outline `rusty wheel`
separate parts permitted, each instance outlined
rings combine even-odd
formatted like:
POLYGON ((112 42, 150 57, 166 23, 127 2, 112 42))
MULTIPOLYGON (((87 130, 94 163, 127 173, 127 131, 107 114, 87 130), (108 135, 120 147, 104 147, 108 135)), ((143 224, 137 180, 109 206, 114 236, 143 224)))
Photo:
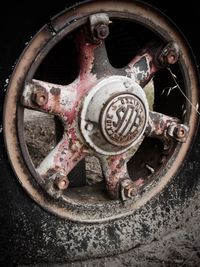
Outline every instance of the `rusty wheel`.
POLYGON ((11 163, 21 184, 39 204, 60 216, 79 221, 99 221, 131 214, 135 208, 142 205, 162 190, 179 169, 189 149, 196 130, 197 120, 197 86, 194 69, 184 41, 176 30, 172 30, 162 17, 153 10, 127 2, 114 6, 107 0, 105 11, 101 11, 101 3, 96 1, 85 6, 81 6, 78 12, 70 11, 58 15, 33 38, 19 60, 9 84, 4 111, 4 124, 6 145, 11 163), (26 109, 35 110, 56 116, 62 124, 63 129, 59 126, 60 137, 45 157, 37 165, 33 162, 24 133, 26 109), (61 48, 62 53, 66 53, 66 60, 61 67, 65 68, 69 64, 74 71, 66 74, 66 80, 55 83, 52 75, 48 71, 48 57, 62 46, 70 51, 61 48), (101 167, 102 173, 90 183, 90 174, 84 175, 84 163, 80 164, 83 159, 87 160, 88 156, 96 157, 96 168, 101 167), (123 33, 119 56, 114 49, 115 40, 123 33), (70 52, 75 56, 67 62, 70 52), (130 12, 122 11, 126 4, 130 12), (130 45, 130 50, 125 52, 126 45, 130 45), (72 174, 77 167, 79 173, 72 174), (76 180, 81 181, 81 186, 77 185, 76 180), (128 35, 130 40, 124 40, 128 35))
MULTIPOLYGON (((125 218, 126 220, 153 198, 157 197, 177 174, 184 162, 194 139, 198 124, 198 84, 195 66, 186 41, 173 24, 162 14, 147 5, 130 1, 120 1, 116 3, 108 1, 91 1, 58 14, 34 36, 22 54, 14 70, 8 86, 4 107, 4 135, 7 153, 15 174, 21 184, 35 202, 47 210, 70 221, 95 224, 125 218), (45 130, 51 135, 51 140, 46 139, 43 146, 36 146, 33 151, 30 142, 30 136, 39 126, 41 130, 34 144, 45 134, 40 122, 50 121, 45 130), (31 129, 26 125, 32 115, 31 129), (45 147, 45 153, 40 151, 45 147)), ((132 247, 132 245, 125 245, 126 249, 132 247)))

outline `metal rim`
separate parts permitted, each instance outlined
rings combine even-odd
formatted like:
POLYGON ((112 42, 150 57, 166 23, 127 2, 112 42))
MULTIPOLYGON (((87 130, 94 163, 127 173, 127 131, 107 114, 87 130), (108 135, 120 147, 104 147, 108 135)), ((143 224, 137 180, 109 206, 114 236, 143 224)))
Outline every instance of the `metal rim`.
POLYGON ((174 176, 180 167, 190 147, 196 131, 197 125, 197 117, 196 110, 187 104, 187 113, 183 123, 187 122, 190 127, 190 132, 185 143, 181 143, 177 144, 173 154, 163 169, 159 171, 151 182, 143 188, 143 191, 132 200, 127 200, 125 204, 118 200, 102 204, 94 203, 86 206, 82 205, 80 201, 74 201, 65 196, 60 199, 53 198, 46 193, 37 182, 40 180, 30 160, 26 161, 23 156, 28 154, 26 146, 23 146, 18 131, 23 126, 18 117, 23 115, 23 111, 21 107, 17 108, 18 103, 23 89, 24 81, 29 82, 38 66, 51 48, 65 36, 75 29, 86 23, 89 15, 100 12, 109 14, 110 19, 116 19, 125 20, 141 24, 157 34, 164 40, 168 42, 172 40, 177 42, 182 53, 179 65, 185 79, 186 94, 195 107, 198 101, 198 87, 196 75, 193 63, 189 55, 189 51, 185 41, 170 23, 164 16, 159 14, 149 7, 147 8, 141 4, 134 4, 128 1, 123 1, 113 5, 112 1, 106 1, 106 5, 100 1, 96 1, 78 7, 74 10, 64 12, 53 19, 51 23, 55 32, 52 33, 46 25, 32 40, 22 55, 14 71, 9 84, 4 107, 4 135, 6 146, 11 163, 15 173, 22 185, 32 198, 43 207, 58 215, 72 220, 90 222, 98 222, 113 219, 133 213, 133 211, 143 205, 162 190, 174 176), (36 179, 32 179, 33 174, 36 179))

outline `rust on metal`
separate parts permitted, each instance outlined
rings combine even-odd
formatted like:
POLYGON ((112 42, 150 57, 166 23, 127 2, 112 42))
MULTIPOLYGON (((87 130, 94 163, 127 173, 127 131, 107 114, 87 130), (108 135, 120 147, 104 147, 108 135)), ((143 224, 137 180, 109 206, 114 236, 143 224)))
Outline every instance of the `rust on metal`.
POLYGON ((164 145, 164 150, 169 150, 172 148, 174 141, 182 142, 183 143, 187 141, 187 136, 188 138, 190 128, 187 125, 181 124, 179 119, 174 117, 169 116, 159 113, 151 111, 149 114, 149 121, 145 133, 146 136, 156 138, 162 141, 164 145))
MULTIPOLYGON (((66 86, 51 84, 43 81, 35 80, 25 86, 23 94, 22 103, 24 106, 29 107, 53 114, 59 117, 63 123, 64 129, 64 135, 59 143, 43 161, 37 169, 38 173, 48 185, 49 192, 53 192, 51 181, 53 177, 57 177, 54 184, 58 187, 67 187, 68 185, 64 178, 55 176, 57 172, 62 173, 65 178, 73 168, 77 165, 80 160, 84 158, 91 144, 96 151, 99 156, 106 183, 108 193, 112 199, 124 198, 132 198, 138 191, 137 186, 130 180, 127 168, 127 163, 126 154, 124 148, 142 140, 142 135, 145 130, 146 136, 155 137, 163 141, 167 148, 169 141, 169 136, 181 139, 180 136, 183 131, 174 129, 169 131, 172 122, 178 124, 178 120, 159 113, 151 112, 147 128, 148 104, 145 104, 146 98, 143 97, 143 89, 139 86, 144 86, 159 69, 155 63, 155 57, 161 46, 156 44, 157 49, 152 49, 152 44, 144 48, 131 62, 126 69, 126 73, 131 78, 125 78, 121 76, 116 77, 104 70, 106 66, 110 69, 104 43, 89 43, 85 32, 82 30, 76 40, 76 44, 80 51, 79 55, 80 71, 79 75, 76 80, 66 86), (102 152, 101 143, 105 143, 105 146, 112 145, 114 151, 102 152), (84 110, 84 104, 86 107, 84 113, 81 117, 84 126, 79 129, 79 116, 80 110, 84 110), (112 96, 116 85, 123 88, 117 96, 112 96), (99 60, 102 55, 104 64, 106 64, 103 68, 99 67, 99 60), (102 82, 100 77, 96 75, 102 71, 106 78, 102 82), (90 118, 91 114, 97 114, 99 111, 99 118, 95 115, 90 118), (113 88, 107 92, 108 85, 113 88), (54 174, 49 175, 49 170, 53 171, 54 174), (101 121, 101 129, 97 126, 101 121), (89 95, 94 91, 93 98, 89 95), (103 132, 103 137, 102 142, 100 139, 103 132), (93 141, 88 143, 88 138, 93 141), (90 97, 84 97, 87 93, 90 97), (85 140, 81 139, 84 134, 85 140), (119 147, 118 151, 115 147, 119 147)), ((95 31, 100 24, 96 24, 94 28, 95 31)))
MULTIPOLYGON (((83 221, 96 221, 119 217, 125 214, 130 214, 137 208, 141 206, 161 191, 174 175, 181 164, 191 144, 197 125, 197 114, 192 108, 187 123, 190 127, 190 133, 184 127, 174 131, 168 131, 168 123, 174 122, 178 125, 182 125, 175 119, 158 116, 153 118, 154 123, 147 126, 146 135, 152 137, 171 138, 175 137, 181 139, 187 137, 185 141, 178 150, 177 154, 172 154, 172 159, 167 160, 166 167, 170 166, 167 171, 161 173, 162 177, 156 177, 156 186, 151 188, 148 194, 144 195, 135 203, 130 204, 127 209, 121 206, 114 215, 107 211, 99 214, 90 212, 89 206, 81 204, 78 213, 72 202, 68 199, 62 202, 62 207, 45 198, 41 192, 40 187, 30 180, 31 175, 38 181, 37 176, 26 161, 27 157, 24 141, 20 139, 19 128, 16 128, 16 118, 21 119, 17 114, 21 91, 24 82, 29 81, 25 86, 21 102, 25 107, 46 112, 60 117, 65 124, 64 137, 46 161, 43 173, 47 174, 52 167, 53 173, 62 172, 64 167, 66 175, 85 154, 85 145, 79 131, 78 120, 81 104, 85 96, 98 82, 100 78, 112 75, 121 75, 121 71, 111 69, 106 60, 98 61, 102 54, 97 52, 103 42, 95 45, 83 40, 78 45, 80 53, 80 73, 76 81, 67 86, 54 85, 41 81, 36 82, 45 89, 49 98, 40 106, 34 104, 31 97, 36 83, 31 79, 34 75, 34 68, 38 67, 44 56, 60 39, 73 31, 75 27, 80 27, 87 22, 88 17, 99 12, 109 12, 111 18, 118 12, 119 19, 132 19, 132 12, 135 18, 142 18, 142 24, 147 23, 149 28, 155 33, 158 27, 161 31, 161 36, 169 40, 180 40, 179 44, 182 55, 181 59, 186 67, 183 71, 191 82, 190 87, 191 101, 195 104, 198 97, 198 87, 195 75, 195 71, 189 55, 187 46, 182 42, 179 34, 160 16, 153 10, 144 8, 140 5, 121 1, 118 5, 108 0, 106 7, 101 1, 89 3, 69 12, 65 12, 52 20, 52 28, 61 35, 56 40, 45 26, 33 39, 20 60, 14 72, 8 88, 4 111, 4 137, 10 160, 20 182, 29 193, 33 199, 47 209, 69 219, 83 221), (149 22, 146 18, 154 18, 149 22), (124 12, 125 5, 128 12, 124 12), (101 66, 96 66, 99 61, 101 66)), ((143 87, 159 69, 163 63, 172 64, 176 62, 178 53, 176 49, 163 53, 159 67, 155 59, 156 52, 147 49, 137 55, 126 68, 126 75, 134 80, 143 87)), ((102 157, 97 153, 101 161, 109 195, 114 199, 119 198, 119 184, 124 178, 128 178, 126 153, 116 156, 102 157)), ((125 195, 130 196, 135 193, 134 188, 132 193, 128 187, 125 195)), ((100 209, 96 204, 95 211, 100 209)))
POLYGON ((180 142, 186 142, 187 138, 188 137, 190 128, 187 126, 183 124, 180 124, 172 123, 169 128, 168 130, 168 134, 175 139, 180 142))
POLYGON ((145 46, 132 61, 128 64, 128 69, 126 66, 125 70, 128 76, 132 78, 143 87, 146 85, 159 69, 166 67, 171 64, 175 64, 178 60, 180 56, 180 51, 179 47, 176 43, 172 42, 169 42, 163 49, 163 45, 160 43, 150 43, 145 46))
POLYGON ((155 58, 157 54, 157 53, 160 49, 160 43, 150 43, 145 46, 131 61, 128 65, 128 67, 125 67, 125 72, 127 73, 128 77, 130 77, 143 87, 148 83, 153 76, 159 69, 158 65, 156 64, 155 63, 155 58))
POLYGON ((140 178, 133 182, 131 179, 122 179, 120 184, 121 196, 122 200, 130 199, 136 196, 140 191, 140 189, 144 183, 144 180, 140 178))
POLYGON ((108 14, 104 13, 99 13, 97 14, 92 15, 89 17, 90 25, 90 31, 92 36, 92 40, 95 42, 98 42, 99 40, 103 40, 107 38, 109 34, 109 26, 110 22, 108 14))
POLYGON ((43 87, 38 85, 38 87, 36 84, 35 89, 32 93, 32 101, 39 106, 43 106, 43 105, 47 104, 48 100, 48 95, 46 91, 43 87))
POLYGON ((168 129, 172 123, 175 123, 177 125, 180 121, 179 119, 172 117, 159 113, 151 111, 149 114, 150 117, 148 127, 147 125, 146 131, 146 135, 148 136, 160 138, 167 138, 168 130, 168 129))
POLYGON ((102 40, 107 38, 109 34, 109 29, 107 25, 105 24, 97 24, 94 29, 94 34, 96 38, 102 40))
POLYGON ((178 44, 174 42, 170 42, 163 48, 161 50, 158 54, 156 60, 158 66, 163 68, 169 65, 175 64, 178 60, 180 56, 180 50, 178 44))
POLYGON ((56 177, 54 184, 57 188, 57 189, 61 190, 65 190, 69 185, 69 180, 64 176, 60 176, 56 177))
POLYGON ((130 156, 130 154, 127 158, 127 153, 123 153, 122 155, 106 157, 107 156, 103 156, 99 157, 102 168, 104 177, 105 177, 106 187, 109 195, 111 199, 120 199, 125 200, 131 198, 132 198, 137 195, 140 191, 140 187, 144 184, 144 180, 140 178, 133 182, 130 178, 128 172, 127 167, 127 163, 130 156))
POLYGON ((120 181, 126 178, 129 179, 129 177, 127 169, 126 161, 123 156, 125 155, 118 155, 120 156, 100 157, 100 161, 105 179, 106 183, 106 187, 109 195, 111 199, 118 199, 120 195, 120 181))

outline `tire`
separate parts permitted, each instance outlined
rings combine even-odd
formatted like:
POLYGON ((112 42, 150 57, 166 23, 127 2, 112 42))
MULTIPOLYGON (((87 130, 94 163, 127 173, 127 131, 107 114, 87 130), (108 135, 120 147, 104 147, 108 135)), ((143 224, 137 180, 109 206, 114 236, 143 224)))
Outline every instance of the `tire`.
MULTIPOLYGON (((199 52, 195 45, 196 39, 192 36, 184 21, 188 7, 184 7, 181 15, 177 17, 169 4, 154 4, 150 1, 139 2, 127 1, 119 1, 114 5, 112 1, 78 1, 69 1, 67 8, 64 0, 55 5, 40 6, 35 3, 28 4, 24 1, 11 9, 6 8, 3 16, 10 19, 10 24, 3 26, 5 39, 1 46, 2 69, 4 74, 1 78, 1 94, 0 163, 2 185, 0 190, 1 220, 0 262, 2 266, 26 264, 82 261, 86 259, 110 256, 123 253, 143 244, 149 244, 154 240, 161 238, 187 221, 197 207, 191 204, 191 199, 198 193, 199 173, 199 140, 198 121, 199 81, 197 66, 199 52), (138 55, 139 48, 153 38, 159 41, 153 45, 155 58, 151 62, 160 72, 153 73, 155 90, 153 105, 147 108, 140 89, 136 98, 142 101, 147 114, 150 108, 151 114, 165 114, 172 124, 186 131, 184 138, 165 128, 170 137, 158 137, 150 127, 146 139, 141 139, 147 126, 147 120, 145 126, 137 140, 137 153, 129 160, 128 170, 132 180, 136 186, 138 177, 145 177, 145 182, 139 187, 138 192, 129 199, 124 193, 123 184, 115 184, 113 191, 107 186, 108 194, 102 179, 100 190, 92 185, 88 192, 84 174, 74 182, 74 177, 83 172, 87 162, 81 161, 69 176, 70 187, 68 193, 63 197, 62 183, 52 184, 51 179, 48 184, 36 167, 40 149, 31 150, 24 134, 27 130, 24 109, 46 111, 37 99, 38 95, 25 99, 29 91, 25 91, 25 84, 32 84, 32 79, 44 80, 57 85, 61 79, 63 84, 71 84, 81 68, 75 58, 79 51, 74 48, 74 31, 78 37, 83 33, 78 32, 83 25, 88 24, 88 16, 97 13, 109 13, 114 22, 110 27, 110 34, 106 39, 109 60, 114 67, 109 69, 111 75, 99 66, 94 68, 95 74, 105 80, 109 78, 113 84, 113 76, 126 76, 128 81, 130 77, 119 71, 138 55), (177 42, 181 51, 180 60, 171 67, 165 61, 157 60, 161 42, 162 48, 172 40, 177 42), (62 49, 66 44, 68 51, 67 57, 71 67, 66 65, 67 75, 64 71, 56 72, 51 59, 57 57, 61 63, 63 54, 56 54, 55 49, 62 49), (169 80, 175 82, 177 77, 179 89, 170 95, 171 91, 157 90, 172 86, 169 80), (119 192, 121 186, 126 199, 120 199, 119 192), (139 27, 137 31, 132 33, 132 22, 139 27), (61 11, 48 23, 49 17, 61 11), (174 22, 162 13, 163 9, 174 22), (195 61, 190 45, 197 56, 195 61), (19 57, 14 68, 11 64, 19 57), (187 114, 183 115, 182 106, 184 106, 187 114), (29 44, 23 49, 24 43, 28 40, 29 44), (135 48, 130 54, 130 46, 135 48), (27 39, 32 33, 34 38, 27 39), (135 40, 129 33, 135 34, 135 40), (67 35, 67 42, 62 43, 67 35), (141 171, 143 165, 148 167, 141 171), (144 165, 145 160, 151 163, 144 165), (124 14, 129 15, 128 21, 124 14), (42 29, 35 35, 39 28, 42 29)), ((91 156, 97 155, 105 177, 109 169, 108 158, 126 153, 135 141, 121 146, 104 133, 107 129, 102 127, 100 133, 108 141, 105 146, 100 144, 83 129, 80 139, 85 140, 88 146, 92 148, 91 156)), ((66 128, 54 116, 51 121, 56 126, 55 141, 57 145, 62 139, 66 128)), ((110 100, 109 105, 101 103, 102 110, 101 121, 109 111, 117 96, 111 100, 105 97, 105 102, 110 100)), ((88 97, 81 109, 81 119, 90 108, 94 111, 88 97)), ((100 38, 92 30, 89 34, 87 27, 87 34, 95 47, 100 38)), ((36 112, 36 120, 29 130, 34 131, 40 120, 36 112)), ((139 86, 144 88, 143 81, 139 80, 139 86)), ((49 91, 48 99, 42 94, 48 103, 51 96, 49 91)), ((195 27, 195 14, 191 23, 195 27)), ((96 97, 97 88, 92 97, 96 97)), ((147 96, 148 104, 150 106, 150 100, 147 96)), ((150 77, 144 82, 149 83, 150 77)), ((47 153, 51 153, 48 146, 47 153)))

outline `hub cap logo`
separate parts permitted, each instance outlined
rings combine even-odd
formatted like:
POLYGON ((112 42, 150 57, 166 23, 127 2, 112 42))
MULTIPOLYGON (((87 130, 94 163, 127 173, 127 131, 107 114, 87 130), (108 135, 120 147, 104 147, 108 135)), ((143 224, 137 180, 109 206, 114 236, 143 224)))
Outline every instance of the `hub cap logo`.
POLYGON ((102 119, 101 123, 104 136, 110 143, 119 146, 126 146, 130 144, 139 138, 140 138, 146 124, 146 112, 145 108, 143 104, 139 98, 133 95, 129 94, 123 94, 113 98, 105 107, 102 113, 102 119))

